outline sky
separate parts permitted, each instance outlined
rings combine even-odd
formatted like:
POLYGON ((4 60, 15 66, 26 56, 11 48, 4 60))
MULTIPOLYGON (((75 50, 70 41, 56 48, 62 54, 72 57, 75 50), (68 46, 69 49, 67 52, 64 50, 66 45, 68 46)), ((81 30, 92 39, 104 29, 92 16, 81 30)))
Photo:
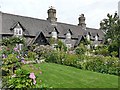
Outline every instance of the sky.
POLYGON ((86 26, 89 27, 93 28, 97 28, 101 27, 99 25, 100 21, 107 17, 107 13, 113 14, 117 11, 118 13, 118 3, 120 0, 0 0, 0 11, 7 13, 9 13, 19 15, 31 17, 42 19, 46 20, 47 16, 48 18, 47 11, 51 5, 52 6, 56 9, 57 14, 56 12, 57 21, 59 22, 71 24, 76 25, 78 25, 78 19, 81 14, 85 14, 84 15, 86 18, 86 26))

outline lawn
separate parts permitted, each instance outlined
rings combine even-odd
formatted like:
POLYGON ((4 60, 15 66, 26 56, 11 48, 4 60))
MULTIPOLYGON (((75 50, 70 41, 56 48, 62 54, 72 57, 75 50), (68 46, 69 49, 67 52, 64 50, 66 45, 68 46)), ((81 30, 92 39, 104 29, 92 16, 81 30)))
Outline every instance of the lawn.
POLYGON ((105 74, 98 73, 84 70, 78 69, 73 67, 67 66, 51 63, 43 63, 41 64, 33 64, 33 66, 27 65, 23 65, 25 66, 21 67, 32 72, 34 72, 37 77, 37 83, 40 84, 55 88, 117 88, 118 86, 118 76, 105 74), (42 74, 40 74, 40 71, 42 71, 42 74))

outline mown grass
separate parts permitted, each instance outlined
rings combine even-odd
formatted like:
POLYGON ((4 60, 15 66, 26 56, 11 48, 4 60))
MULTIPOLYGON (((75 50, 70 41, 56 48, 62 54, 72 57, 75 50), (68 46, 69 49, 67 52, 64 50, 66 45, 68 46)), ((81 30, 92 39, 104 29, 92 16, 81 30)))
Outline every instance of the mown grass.
POLYGON ((37 82, 40 86, 40 84, 44 85, 44 84, 50 87, 57 88, 117 88, 118 86, 118 76, 105 74, 98 73, 84 70, 78 69, 73 67, 67 66, 51 63, 43 63, 41 64, 33 64, 33 66, 28 65, 24 65, 23 68, 30 71, 30 72, 34 72, 37 77, 37 82), (40 74, 40 71, 42 71, 42 74, 40 74))

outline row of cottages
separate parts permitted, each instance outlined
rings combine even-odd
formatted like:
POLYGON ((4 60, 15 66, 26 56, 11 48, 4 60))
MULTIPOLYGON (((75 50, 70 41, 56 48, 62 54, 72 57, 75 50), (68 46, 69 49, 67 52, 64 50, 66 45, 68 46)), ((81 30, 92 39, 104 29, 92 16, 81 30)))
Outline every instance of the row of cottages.
POLYGON ((77 19, 79 20, 78 25, 74 25, 58 22, 57 23, 56 13, 56 9, 55 9, 51 7, 47 12, 48 13, 48 17, 47 20, 40 19, 23 16, 16 15, 0 12, 0 36, 3 38, 14 36, 22 36, 26 38, 26 41, 28 46, 34 44, 34 43, 38 43, 40 45, 49 45, 50 43, 50 41, 49 41, 51 37, 56 38, 54 39, 59 39, 66 44, 67 47, 72 48, 70 47, 75 47, 79 45, 81 40, 85 38, 88 38, 86 39, 91 40, 93 45, 96 46, 98 45, 103 41, 104 35, 102 31, 98 29, 90 28, 86 27, 84 14, 81 14, 79 18, 77 19))

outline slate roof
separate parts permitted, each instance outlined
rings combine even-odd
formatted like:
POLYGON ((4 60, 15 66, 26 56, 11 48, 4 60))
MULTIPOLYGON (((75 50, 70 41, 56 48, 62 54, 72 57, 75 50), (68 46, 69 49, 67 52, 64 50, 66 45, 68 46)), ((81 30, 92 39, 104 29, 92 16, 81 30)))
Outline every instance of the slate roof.
POLYGON ((75 46, 78 46, 83 37, 84 36, 80 35, 78 37, 77 43, 76 41, 75 46))
POLYGON ((2 34, 13 34, 13 32, 9 29, 14 28, 12 27, 16 24, 14 23, 20 23, 20 24, 24 29, 24 35, 32 36, 36 36, 38 32, 42 31, 42 33, 43 33, 45 37, 51 37, 51 34, 50 34, 54 28, 58 31, 58 37, 61 38, 65 38, 65 35, 69 30, 72 34, 72 38, 77 40, 81 40, 79 38, 79 36, 83 36, 88 32, 90 32, 91 36, 93 36, 97 34, 98 34, 99 38, 99 40, 103 40, 102 39, 104 36, 103 32, 100 30, 92 28, 86 28, 86 30, 83 30, 80 26, 68 24, 59 22, 58 21, 56 26, 52 26, 50 22, 47 20, 40 19, 34 18, 23 16, 15 15, 6 13, 2 13, 2 34))

